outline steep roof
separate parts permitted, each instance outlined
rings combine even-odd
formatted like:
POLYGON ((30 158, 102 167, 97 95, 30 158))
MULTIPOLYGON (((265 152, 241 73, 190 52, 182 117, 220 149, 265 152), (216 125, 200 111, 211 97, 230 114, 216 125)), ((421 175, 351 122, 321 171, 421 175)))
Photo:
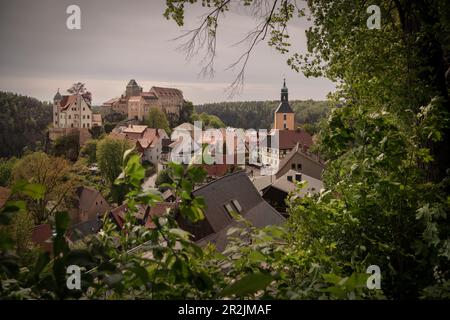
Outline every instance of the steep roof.
POLYGON ((127 127, 123 130, 123 133, 143 133, 147 128, 147 126, 145 125, 131 125, 127 127))
MULTIPOLYGON (((64 95, 59 103, 61 110, 65 110, 67 109, 74 104, 78 103, 77 102, 77 96, 79 96, 75 94, 73 95, 64 95)), ((89 108, 91 108, 91 106, 90 105, 82 95, 78 95, 80 96, 80 101, 82 100, 86 103, 89 108)))
POLYGON ((98 190, 88 187, 84 186, 79 188, 78 188, 77 192, 79 205, 79 209, 86 211, 90 210, 94 204, 94 203, 98 196, 102 197, 106 204, 106 201, 98 190))
POLYGON ((136 83, 135 79, 131 79, 127 85, 128 86, 138 86, 137 81, 136 83))
MULTIPOLYGON (((313 144, 313 140, 310 134, 304 130, 297 129, 295 130, 278 130, 279 142, 279 149, 283 150, 284 149, 291 149, 295 148, 298 143, 308 148, 313 144)), ((270 135, 275 134, 275 131, 271 131, 270 135)), ((267 145, 270 146, 270 144, 267 145)))
POLYGON ((177 97, 182 98, 183 96, 183 94, 181 90, 172 88, 157 87, 153 86, 150 90, 150 91, 155 93, 155 94, 158 98, 163 97, 168 97, 172 96, 173 97, 177 97))
POLYGON ((42 225, 38 225, 33 228, 31 236, 31 240, 34 244, 39 246, 43 249, 48 252, 52 252, 52 238, 53 232, 51 227, 50 224, 40 224, 42 225))
POLYGON ((279 178, 275 180, 271 186, 272 187, 287 193, 294 191, 297 187, 294 181, 298 182, 303 181, 307 181, 307 186, 301 190, 300 194, 303 195, 309 192, 316 192, 320 191, 323 187, 323 183, 319 180, 297 171, 293 170, 289 170, 289 171, 279 178), (289 181, 288 177, 291 177, 293 181, 289 181), (297 176, 299 176, 301 180, 297 180, 297 176))
POLYGON ((281 171, 284 166, 297 154, 301 154, 306 158, 318 164, 325 169, 325 165, 318 155, 316 155, 308 152, 307 150, 303 150, 300 145, 300 143, 297 143, 295 147, 295 148, 292 149, 290 153, 286 155, 280 163, 279 167, 279 171, 281 171))
POLYGON ((150 229, 154 229, 156 226, 153 221, 154 216, 155 217, 160 217, 164 215, 169 208, 169 210, 175 207, 175 203, 167 202, 158 202, 151 206, 148 216, 145 221, 145 227, 150 229))
POLYGON ((58 101, 62 99, 62 96, 59 91, 59 87, 58 90, 54 97, 55 102, 57 99, 58 101))
POLYGON ((287 101, 281 101, 275 112, 276 113, 294 113, 294 112, 290 106, 289 102, 287 101))
MULTIPOLYGON (((284 219, 281 215, 262 198, 244 171, 239 171, 215 180, 210 183, 200 187, 193 192, 193 196, 200 196, 204 198, 206 206, 205 215, 205 219, 211 227, 213 232, 223 236, 224 230, 232 226, 235 221, 227 211, 226 206, 239 213, 246 219, 255 226, 258 227, 282 223, 284 219)), ((211 238, 211 235, 206 236, 211 238)))

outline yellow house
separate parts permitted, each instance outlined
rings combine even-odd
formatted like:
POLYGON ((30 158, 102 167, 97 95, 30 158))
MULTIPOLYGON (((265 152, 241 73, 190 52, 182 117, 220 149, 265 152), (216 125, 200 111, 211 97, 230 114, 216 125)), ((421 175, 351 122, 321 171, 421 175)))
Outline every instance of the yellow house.
POLYGON ((295 120, 294 113, 289 104, 288 99, 288 89, 286 86, 285 78, 284 81, 283 87, 281 90, 281 101, 278 107, 275 112, 274 129, 283 130, 295 130, 295 120))

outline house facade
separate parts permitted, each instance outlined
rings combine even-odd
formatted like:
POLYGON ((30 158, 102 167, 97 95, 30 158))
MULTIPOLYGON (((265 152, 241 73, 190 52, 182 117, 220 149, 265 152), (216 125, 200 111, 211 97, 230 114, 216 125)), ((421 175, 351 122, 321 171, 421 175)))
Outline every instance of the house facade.
POLYGON ((76 128, 80 129, 83 128, 88 129, 93 127, 93 112, 91 107, 81 94, 61 96, 59 89, 54 98, 53 107, 53 128, 76 128))
POLYGON ((169 140, 169 137, 164 129, 149 128, 144 125, 130 125, 126 127, 123 126, 116 128, 111 132, 110 137, 121 140, 127 140, 131 144, 136 146, 136 150, 141 154, 142 160, 150 162, 156 166, 163 158, 164 153, 165 155, 164 145, 165 141, 169 140))

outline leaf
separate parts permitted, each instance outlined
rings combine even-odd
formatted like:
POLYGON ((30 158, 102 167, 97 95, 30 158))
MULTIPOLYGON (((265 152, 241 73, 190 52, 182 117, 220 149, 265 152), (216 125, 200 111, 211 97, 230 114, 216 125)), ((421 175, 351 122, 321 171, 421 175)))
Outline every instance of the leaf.
POLYGON ((232 284, 226 287, 218 296, 224 297, 228 296, 235 295, 239 297, 246 296, 248 295, 264 289, 274 280, 273 276, 269 274, 259 272, 248 274, 243 277, 232 284))
POLYGON ((13 194, 14 193, 22 193, 28 196, 34 200, 39 200, 43 198, 45 194, 46 190, 46 187, 40 184, 32 184, 25 181, 20 181, 15 184, 12 189, 13 194))
POLYGON ((67 212, 58 212, 57 214, 56 212, 55 221, 56 231, 58 235, 62 234, 66 231, 68 227, 70 222, 70 218, 67 212))

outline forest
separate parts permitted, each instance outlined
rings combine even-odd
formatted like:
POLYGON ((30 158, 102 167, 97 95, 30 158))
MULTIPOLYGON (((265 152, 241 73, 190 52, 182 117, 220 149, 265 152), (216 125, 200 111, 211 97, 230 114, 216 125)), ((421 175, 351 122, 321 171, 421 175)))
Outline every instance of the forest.
POLYGON ((45 130, 52 121, 52 104, 45 102, 41 102, 36 99, 7 92, 0 92, 0 146, 0 158, 5 157, 18 156, 22 154, 25 148, 31 150, 42 147, 45 142, 45 130))
MULTIPOLYGON (((228 126, 237 128, 252 129, 270 129, 273 124, 274 111, 278 107, 279 101, 247 101, 243 102, 225 102, 196 105, 194 110, 198 113, 205 113, 217 116, 220 119, 228 126)), ((318 125, 321 119, 327 117, 331 108, 328 102, 324 101, 317 101, 309 100, 305 101, 293 100, 289 102, 292 109, 294 110, 297 123, 313 133, 318 132, 318 125)))

